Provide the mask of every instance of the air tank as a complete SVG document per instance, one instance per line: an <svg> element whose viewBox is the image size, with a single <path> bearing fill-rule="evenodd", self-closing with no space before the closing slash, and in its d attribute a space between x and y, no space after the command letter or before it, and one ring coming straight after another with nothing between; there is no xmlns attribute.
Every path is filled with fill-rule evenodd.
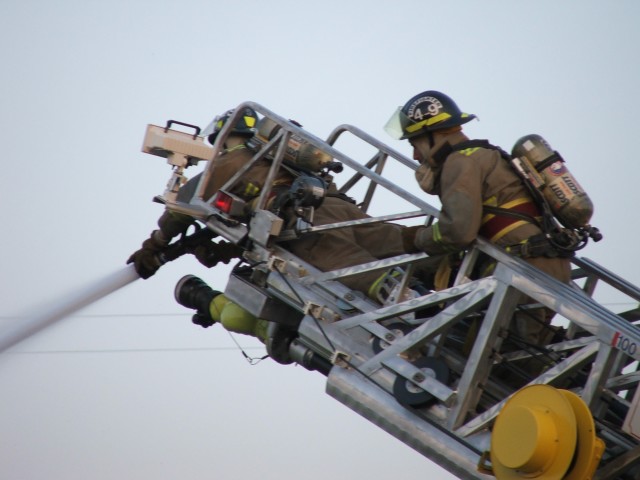
<svg viewBox="0 0 640 480"><path fill-rule="evenodd" d="M339 173L342 169L342 164L339 162L335 162L331 156L306 141L296 134L292 134L289 139L284 156L284 162L312 172L319 172L324 169L326 169ZM265 143L272 139L280 129L280 125L268 117L264 117L258 121L256 139L262 143Z"/></svg>
<svg viewBox="0 0 640 480"><path fill-rule="evenodd" d="M554 214L563 225L568 228L579 228L587 226L593 214L594 206L588 195L568 169L564 160L559 153L553 150L542 136L534 134L521 137L515 144L512 150L512 157L523 163L522 167L530 172L534 185L544 196Z"/></svg>

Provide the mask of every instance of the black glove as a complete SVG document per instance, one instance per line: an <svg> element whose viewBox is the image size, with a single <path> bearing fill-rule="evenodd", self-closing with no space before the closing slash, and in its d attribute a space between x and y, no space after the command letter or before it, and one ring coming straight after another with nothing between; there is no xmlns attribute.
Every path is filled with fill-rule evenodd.
<svg viewBox="0 0 640 480"><path fill-rule="evenodd" d="M227 264L232 258L238 258L242 255L243 249L240 247L232 243L223 241L216 242L209 242L197 246L193 252L194 255L200 263L209 268L214 266L221 262Z"/></svg>
<svg viewBox="0 0 640 480"><path fill-rule="evenodd" d="M163 263L160 259L159 253L166 247L166 243L161 242L155 238L155 232L151 236L151 237L144 241L141 248L130 256L126 263L129 264L133 263L136 271L141 278L146 279L154 275Z"/></svg>
<svg viewBox="0 0 640 480"><path fill-rule="evenodd" d="M210 316L202 313L197 313L192 316L192 323L196 325L198 325L204 328L206 328L210 327L216 323Z"/></svg>

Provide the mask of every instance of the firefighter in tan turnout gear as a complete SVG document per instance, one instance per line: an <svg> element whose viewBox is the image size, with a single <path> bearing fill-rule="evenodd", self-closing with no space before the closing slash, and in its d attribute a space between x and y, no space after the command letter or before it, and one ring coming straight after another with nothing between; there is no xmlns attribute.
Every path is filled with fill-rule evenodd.
<svg viewBox="0 0 640 480"><path fill-rule="evenodd" d="M165 249L172 239L186 232L195 221L189 216L173 212L167 209L157 221L158 228L152 232L149 238L142 243L142 247L130 256L126 263L133 263L138 274L144 279L153 276L163 263L159 253ZM257 117L253 110L247 109L234 127L225 144L224 149L218 159L216 174L207 186L204 197L209 198L245 163L254 155L247 148L245 141L253 135ZM210 267L215 266L218 262L226 263L241 254L241 250L234 245L223 242L214 243L212 242L195 249L194 254L200 262ZM267 162L259 162L243 176L242 181L235 185L231 193L240 195L246 191L256 189L255 183L260 184L266 176L269 166ZM176 198L180 201L188 202L194 195L202 174L198 174L181 187ZM219 126L207 139L212 144L229 113L225 116L218 117L213 121ZM284 181L280 177L275 182Z"/></svg>
<svg viewBox="0 0 640 480"><path fill-rule="evenodd" d="M428 227L409 227L404 236L406 251L422 251L434 256L459 252L467 247L479 236L505 248L512 253L522 257L529 263L566 284L570 278L570 262L545 240L535 218L541 215L529 192L498 149L480 146L463 134L462 125L477 117L461 111L453 100L441 92L425 91L413 97L391 117L385 128L395 138L408 140L413 148L413 158L421 164L416 172L416 178L422 190L439 197L442 206L439 221ZM548 342L546 325L551 321L551 314L544 309L538 309L532 314L516 314L511 326L512 332L529 344L542 345ZM532 240L536 240L536 248L532 250ZM490 272L478 272L481 276Z"/></svg>
<svg viewBox="0 0 640 480"><path fill-rule="evenodd" d="M286 242L284 246L296 255L323 271L349 267L405 253L403 249L402 226L383 223L357 226L304 235L298 239ZM220 321L227 330L253 335L263 339L266 332L266 322L255 319L220 293L213 290L196 277L188 276L181 280L176 288L176 297L179 303L198 310L193 322L207 327ZM204 198L210 198L239 170L250 161L255 153L246 140L254 135L257 116L253 110L247 108L225 140L224 150L216 160L215 171L205 191ZM155 274L162 264L157 254L175 237L185 232L194 221L191 217L166 210L157 223L159 227L129 259L127 263L133 263L141 277L147 278ZM320 225L366 218L366 214L347 197L339 193L332 182L322 203L315 211L314 225ZM229 191L251 205L251 201L259 197L272 162L263 158L246 171ZM193 252L200 262L210 268L220 262L227 263L233 258L241 256L242 251L238 246L223 241L206 243ZM344 279L344 285L366 294L381 276L380 272L369 272ZM281 168L273 181L271 200L275 200L279 192L286 192L296 177L290 170ZM178 199L187 202L193 195L200 179L197 175L179 190ZM220 131L233 112L229 111L214 120L213 131L207 138L212 145Z"/></svg>

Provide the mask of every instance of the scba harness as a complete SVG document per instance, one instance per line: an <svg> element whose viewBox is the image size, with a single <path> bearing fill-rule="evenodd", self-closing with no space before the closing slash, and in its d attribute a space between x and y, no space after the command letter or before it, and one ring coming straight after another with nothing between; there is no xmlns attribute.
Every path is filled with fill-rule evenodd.
<svg viewBox="0 0 640 480"><path fill-rule="evenodd" d="M534 224L541 229L543 233L531 237L516 245L509 246L505 249L513 254L524 258L541 257L571 257L579 250L585 247L590 237L598 242L602 237L597 229L587 224L578 226L570 225L563 225L563 219L558 216L543 193L546 183L538 174L560 162L564 163L562 157L556 152L537 165L533 165L522 158L514 157L499 147L493 145L486 140L470 140L453 145L446 145L433 156L437 163L442 163L451 153L458 152L469 156L480 148L488 149L497 151L519 177L530 195L530 198L519 198L499 206L494 198L487 199L483 205L483 217L480 234L494 243L511 231L526 223ZM571 206L565 204L561 206L566 210Z"/></svg>

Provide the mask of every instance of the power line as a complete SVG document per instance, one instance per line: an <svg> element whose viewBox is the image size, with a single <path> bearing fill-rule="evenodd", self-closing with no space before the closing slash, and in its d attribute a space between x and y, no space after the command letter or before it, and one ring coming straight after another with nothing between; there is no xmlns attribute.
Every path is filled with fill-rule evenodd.
<svg viewBox="0 0 640 480"><path fill-rule="evenodd" d="M41 354L78 354L101 353L146 353L169 352L186 352L209 351L239 351L238 347L234 346L232 347L193 347L171 348L145 348L123 349L94 349L72 350L40 350L18 351L8 351L4 354L23 355L32 354L36 355ZM265 347L255 346L250 347L241 347L242 350L263 350Z"/></svg>
<svg viewBox="0 0 640 480"><path fill-rule="evenodd" d="M69 315L69 318L104 318L113 317L117 318L132 317L186 317L192 316L192 312L180 312L178 313L114 313L92 314L77 314ZM638 306L638 302L606 302L600 304L605 307L618 306ZM6 316L0 315L0 321L5 320L18 320L27 317L23 316Z"/></svg>
<svg viewBox="0 0 640 480"><path fill-rule="evenodd" d="M100 314L77 314L69 315L69 318L94 318L117 317L159 317L192 316L193 312L185 312L183 313L137 313L133 314L119 313L108 314L110 313ZM27 318L24 316L0 316L0 320L9 320Z"/></svg>

